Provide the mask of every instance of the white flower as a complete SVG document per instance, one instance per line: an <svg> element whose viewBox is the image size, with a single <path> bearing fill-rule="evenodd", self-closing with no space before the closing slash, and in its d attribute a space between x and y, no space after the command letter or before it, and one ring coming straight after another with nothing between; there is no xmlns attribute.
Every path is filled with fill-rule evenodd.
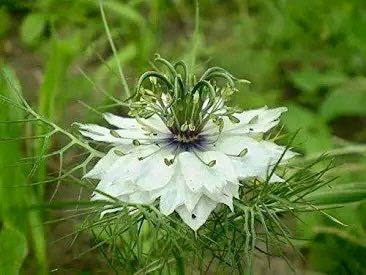
<svg viewBox="0 0 366 275"><path fill-rule="evenodd" d="M172 88L167 87L167 92L160 93L156 98L162 100L153 100L141 97L139 112L151 112L147 119L135 114L136 118L125 118L108 113L103 116L108 123L114 126L114 130L96 125L80 124L80 130L83 135L96 141L107 143L113 146L106 155L102 157L92 170L84 176L100 180L96 190L92 196L92 200L104 200L108 199L103 193L110 195L124 202L135 204L151 204L159 198L160 211L167 216L176 211L185 223L195 230L202 226L218 204L225 204L233 211L233 199L238 198L240 181L252 178L258 178L272 182L280 182L284 180L274 173L268 178L273 168L279 160L283 162L293 157L294 153L270 141L257 138L278 124L281 113L287 110L283 107L272 109L265 107L233 114L225 107L223 93L216 94L215 98L192 92L179 96L185 101L192 100L185 105L179 106L172 104L171 93ZM194 87L188 89L194 92ZM220 90L215 86L214 91Z"/></svg>

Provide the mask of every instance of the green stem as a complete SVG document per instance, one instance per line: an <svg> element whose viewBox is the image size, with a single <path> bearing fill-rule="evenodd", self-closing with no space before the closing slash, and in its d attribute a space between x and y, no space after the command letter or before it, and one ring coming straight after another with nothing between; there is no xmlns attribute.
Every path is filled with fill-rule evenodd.
<svg viewBox="0 0 366 275"><path fill-rule="evenodd" d="M112 50L117 66L121 80L121 83L124 90L127 96L127 98L130 98L131 94L130 90L125 77L122 66L120 62L116 48L114 44L112 36L108 25L103 6L103 4L102 0L100 0L99 3L100 10L103 22L104 27L107 34L108 40Z"/></svg>
<svg viewBox="0 0 366 275"><path fill-rule="evenodd" d="M195 27L193 35L192 44L191 57L190 64L191 62L190 66L193 73L194 75L195 70L197 53L199 41L199 0L196 0L195 7Z"/></svg>
<svg viewBox="0 0 366 275"><path fill-rule="evenodd" d="M180 275L184 275L185 273L184 262L183 258L179 255L175 255L176 261L176 274Z"/></svg>

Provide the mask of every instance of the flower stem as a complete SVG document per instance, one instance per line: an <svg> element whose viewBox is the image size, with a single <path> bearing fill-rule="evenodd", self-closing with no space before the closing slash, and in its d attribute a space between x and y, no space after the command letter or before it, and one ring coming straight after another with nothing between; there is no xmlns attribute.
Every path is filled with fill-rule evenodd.
<svg viewBox="0 0 366 275"><path fill-rule="evenodd" d="M184 262L183 257L177 254L175 255L176 263L176 274L179 275L184 275L185 273Z"/></svg>

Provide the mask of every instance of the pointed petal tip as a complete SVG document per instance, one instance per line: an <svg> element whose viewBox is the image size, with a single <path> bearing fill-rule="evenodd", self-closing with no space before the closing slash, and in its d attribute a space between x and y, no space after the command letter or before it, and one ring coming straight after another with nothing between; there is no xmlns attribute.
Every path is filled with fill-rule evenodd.
<svg viewBox="0 0 366 275"><path fill-rule="evenodd" d="M102 114L104 119L106 119L108 121L109 118L113 116L114 115L108 112L107 112Z"/></svg>
<svg viewBox="0 0 366 275"><path fill-rule="evenodd" d="M284 112L287 112L288 110L288 108L284 106L276 108L278 109L282 112L280 113Z"/></svg>

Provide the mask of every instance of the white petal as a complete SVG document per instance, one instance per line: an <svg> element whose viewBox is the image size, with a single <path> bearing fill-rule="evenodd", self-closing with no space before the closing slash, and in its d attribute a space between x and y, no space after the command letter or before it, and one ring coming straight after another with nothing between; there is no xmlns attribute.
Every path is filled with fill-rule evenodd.
<svg viewBox="0 0 366 275"><path fill-rule="evenodd" d="M196 206L199 200L203 195L202 193L197 193L193 192L185 185L183 190L184 198L184 204L188 210L188 211L192 211Z"/></svg>
<svg viewBox="0 0 366 275"><path fill-rule="evenodd" d="M165 215L169 215L174 212L174 211L177 207L183 203L183 197L177 192L176 188L172 187L168 187L170 188L165 188L165 189L160 198L160 205L159 203L160 211Z"/></svg>
<svg viewBox="0 0 366 275"><path fill-rule="evenodd" d="M154 145L142 145L140 146L135 146L135 150L131 153L120 157L113 163L105 174L101 178L98 188L102 191L107 190L106 188L115 183L123 186L124 183L131 181L135 182L139 175L143 162L138 158L140 157L148 155L157 150L158 147Z"/></svg>
<svg viewBox="0 0 366 275"><path fill-rule="evenodd" d="M115 148L113 148L103 157L99 160L95 166L86 174L85 173L84 178L90 178L97 179L101 179L101 176L105 174L110 168L115 161L120 157L115 154Z"/></svg>
<svg viewBox="0 0 366 275"><path fill-rule="evenodd" d="M271 158L273 158L276 162L282 155L281 162L282 162L286 161L300 154L294 152L289 149L286 150L286 147L278 145L273 142L272 142L264 140L259 142L266 150L270 152Z"/></svg>
<svg viewBox="0 0 366 275"><path fill-rule="evenodd" d="M258 109L250 110L234 115L241 121L236 124L231 122L228 118L224 117L224 126L223 133L237 134L260 133L264 133L271 129L279 123L278 119L283 112L287 111L287 107L282 107L271 109L267 109L267 107Z"/></svg>
<svg viewBox="0 0 366 275"><path fill-rule="evenodd" d="M111 200L111 197L118 199L122 196L128 195L136 191L137 189L136 185L134 182L130 181L123 181L115 180L114 182L110 182L106 183L102 181L97 185L96 189L97 190L93 192L92 196L92 200ZM108 195L106 195L102 194L104 193Z"/></svg>
<svg viewBox="0 0 366 275"><path fill-rule="evenodd" d="M134 141L132 140L137 140L141 143L149 142L153 142L153 141L158 139L162 137L158 137L154 136L147 132L139 129L135 130L123 129L116 129L118 130L114 130L120 137L120 139L124 140L128 143L132 143Z"/></svg>
<svg viewBox="0 0 366 275"><path fill-rule="evenodd" d="M233 160L233 164L234 166L239 179L243 179L242 180L250 178L259 176L261 177L267 173L268 172L268 168L264 165L253 163L246 163L239 160Z"/></svg>
<svg viewBox="0 0 366 275"><path fill-rule="evenodd" d="M106 113L102 115L104 116L104 117L108 123L121 129L135 129L139 128L139 125L136 119L134 118L129 118L117 116L110 113Z"/></svg>
<svg viewBox="0 0 366 275"><path fill-rule="evenodd" d="M179 206L183 204L184 200L183 187L184 189L184 180L181 175L180 176L177 172L171 179L171 183L162 190L162 193L160 199L160 211L165 215L169 215Z"/></svg>
<svg viewBox="0 0 366 275"><path fill-rule="evenodd" d="M194 154L188 152L184 152L180 154L179 153L178 159L181 170L186 184L188 188L189 188L194 192L201 192L203 187L203 182L202 175L200 169L202 165L199 160L198 160Z"/></svg>
<svg viewBox="0 0 366 275"><path fill-rule="evenodd" d="M231 158L235 171L240 179L244 179L252 177L259 177L266 180L267 175L270 174L275 164L281 159L281 164L297 154L289 150L288 149L284 155L286 148L269 141L257 141L249 137L231 136L225 135L216 143L216 149L224 152L235 157ZM247 150L246 154L241 157L237 157L243 149ZM281 181L273 176L272 181Z"/></svg>
<svg viewBox="0 0 366 275"><path fill-rule="evenodd" d="M218 203L206 197L204 195L199 201L196 206L192 211L188 211L188 210L185 206L181 206L177 208L177 212L185 223L189 226L195 231L201 226L205 223L211 213L215 208L217 204Z"/></svg>
<svg viewBox="0 0 366 275"><path fill-rule="evenodd" d="M163 151L158 152L153 155L142 161L141 169L139 170L138 175L136 182L141 189L141 190L148 191L158 189L164 186L169 182L172 177L175 170L176 161L169 166L165 164L165 158L170 159L174 157L169 154L163 150Z"/></svg>
<svg viewBox="0 0 366 275"><path fill-rule="evenodd" d="M269 166L259 165L257 166L249 165L246 162L234 161L234 164L237 170L240 179L246 179L255 177L260 179L264 181L268 180L269 183L284 182L285 180L280 177L275 173L273 173L272 172L273 167ZM271 177L267 178L269 177L271 173L272 173Z"/></svg>
<svg viewBox="0 0 366 275"><path fill-rule="evenodd" d="M92 124L76 124L81 128L80 133L85 136L97 141L118 144L131 144L134 139L143 139L144 141L152 139L148 136L141 130L124 130L126 129L113 130L118 133L118 137L111 134L111 129L106 128L98 125Z"/></svg>
<svg viewBox="0 0 366 275"><path fill-rule="evenodd" d="M123 208L121 207L111 208L107 207L110 209L103 210L101 213L100 218L102 218L106 215L108 214L117 212L122 211Z"/></svg>
<svg viewBox="0 0 366 275"><path fill-rule="evenodd" d="M285 180L277 175L276 173L273 173L269 180L269 183L273 183L284 182Z"/></svg>
<svg viewBox="0 0 366 275"><path fill-rule="evenodd" d="M252 138L243 136L238 136L222 135L218 140L215 145L215 149L229 155L237 156L245 149L249 150L245 156L251 155L250 156L256 159L260 162L264 160L269 158L272 160L271 163L278 161L281 156L285 151L286 147L278 145L272 142L264 140L258 141ZM297 155L297 154L288 149L282 159L283 161L287 160Z"/></svg>
<svg viewBox="0 0 366 275"><path fill-rule="evenodd" d="M251 161L242 160L240 161L236 160L232 160L239 178L240 179L246 179L254 177L257 177L263 180L267 180L267 178L269 181L270 183L275 182L283 182L284 180L271 171L275 167L269 165L257 164L249 162ZM273 174L272 175L269 179L268 178L271 172Z"/></svg>
<svg viewBox="0 0 366 275"><path fill-rule="evenodd" d="M88 137L94 140L113 143L114 142L118 143L120 140L110 134L110 129L98 125L92 124L83 124L77 123L77 124L81 130L80 131L80 132L83 136Z"/></svg>
<svg viewBox="0 0 366 275"><path fill-rule="evenodd" d="M231 195L224 193L222 193L217 200L217 201L226 205L230 208L231 211L234 211L233 204L233 197Z"/></svg>
<svg viewBox="0 0 366 275"><path fill-rule="evenodd" d="M152 192L146 192L138 191L129 195L128 201L127 202L134 204L142 204L146 205L151 204L155 201L157 197L156 193Z"/></svg>
<svg viewBox="0 0 366 275"><path fill-rule="evenodd" d="M178 163L177 164L176 170L169 183L163 188L161 192L160 203L160 208L161 212L167 215L171 214L177 207L184 204L190 212L192 211L196 205L203 193L195 193L190 190L187 186Z"/></svg>
<svg viewBox="0 0 366 275"><path fill-rule="evenodd" d="M114 197L124 196L121 199L125 201L136 203L144 203L155 199L157 195L153 195L153 192L146 192L146 188L142 188L137 183L142 183L141 181L137 182L141 175L147 176L143 178L152 182L161 184L162 181L155 182L153 178L151 178L152 174L148 174L146 175L144 171L151 171L147 169L146 161L150 161L150 163L155 164L154 159L147 158L144 160L139 159L140 157L147 156L155 152L159 147L155 145L143 145L135 147L134 151L129 154L123 156L119 156L101 177L101 180L96 189ZM95 192L93 199L106 199L105 195ZM158 172L163 173L160 167L164 167L165 163L162 163L157 166ZM164 174L159 174L160 179L164 179ZM164 184L170 180L166 179ZM154 172L156 170L150 170Z"/></svg>
<svg viewBox="0 0 366 275"><path fill-rule="evenodd" d="M107 173L102 177L102 181L111 182L111 183L116 180L123 181L132 180L134 181L138 176L139 171L141 168L141 163L136 156L136 155L131 154L129 155L123 156L118 159L111 167Z"/></svg>
<svg viewBox="0 0 366 275"><path fill-rule="evenodd" d="M206 196L213 201L214 201L218 203L222 203L226 205L233 211L233 195L227 192L219 192L221 193L209 194Z"/></svg>
<svg viewBox="0 0 366 275"><path fill-rule="evenodd" d="M234 183L229 183L221 190L223 191L217 194L213 194L208 197L213 200L222 203L228 206L231 210L232 211L234 211L233 204L233 198L239 198L239 191L238 193L239 187L239 183L233 184Z"/></svg>
<svg viewBox="0 0 366 275"><path fill-rule="evenodd" d="M109 152L97 162L97 164L82 178L86 178L101 179L101 176L105 174L119 158L129 154L132 152L136 151L136 146L132 144L127 144L129 145L120 145L109 150ZM124 154L123 156L119 154Z"/></svg>
<svg viewBox="0 0 366 275"><path fill-rule="evenodd" d="M235 198L239 198L239 184L228 183L223 189L223 193L233 196Z"/></svg>
<svg viewBox="0 0 366 275"><path fill-rule="evenodd" d="M141 144L147 144L155 142L167 138L168 134L162 133L156 133L155 135L151 132L145 131L141 128L131 129L111 129L97 125L93 124L83 124L77 123L81 130L80 131L81 134L94 140L104 142L118 144L131 144L134 140L138 140Z"/></svg>
<svg viewBox="0 0 366 275"><path fill-rule="evenodd" d="M215 150L222 152L229 155L233 155L234 156L239 154L245 147L249 140L250 141L248 137L237 136L225 135L220 135L220 136L216 143L214 144Z"/></svg>
<svg viewBox="0 0 366 275"><path fill-rule="evenodd" d="M227 183L224 176L219 174L211 167L209 167L200 160L193 153L189 152L183 152L178 155L178 160L180 164L181 170L187 186L193 192L204 192L203 187L210 193L215 193L220 192L221 188Z"/></svg>
<svg viewBox="0 0 366 275"><path fill-rule="evenodd" d="M145 128L147 128L151 131L155 133L159 133L168 134L170 133L170 131L165 124L158 115L154 115L146 119L142 118L138 118L138 121L141 126Z"/></svg>
<svg viewBox="0 0 366 275"><path fill-rule="evenodd" d="M207 136L213 136L213 137L218 135L219 133L219 127L210 120L206 124L203 128L201 133ZM215 138L214 139L215 141Z"/></svg>
<svg viewBox="0 0 366 275"><path fill-rule="evenodd" d="M217 151L207 151L200 154L200 155L205 162L207 163L214 160L216 161L216 164L212 167L210 167L210 170L214 170L217 174L222 175L227 181L234 182L232 183L237 182L237 176L231 160L227 155L221 152Z"/></svg>

